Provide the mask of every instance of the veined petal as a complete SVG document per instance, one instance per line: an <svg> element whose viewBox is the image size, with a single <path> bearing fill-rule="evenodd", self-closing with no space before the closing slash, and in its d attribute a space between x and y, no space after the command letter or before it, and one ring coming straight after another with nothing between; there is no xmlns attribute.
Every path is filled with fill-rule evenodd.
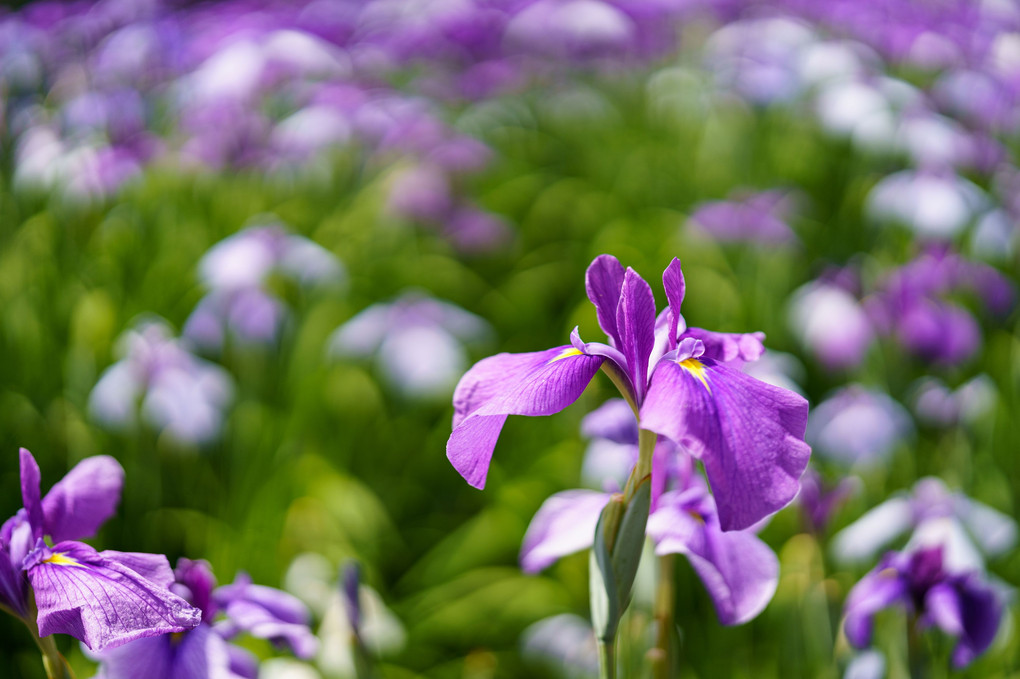
<svg viewBox="0 0 1020 679"><path fill-rule="evenodd" d="M87 458L76 465L62 480L55 484L42 500L42 507L45 523L45 532L56 542L86 538L94 534L98 529L115 511L120 499L124 476L124 470L114 458L105 455Z"/></svg>
<svg viewBox="0 0 1020 679"><path fill-rule="evenodd" d="M37 603L39 635L66 633L82 641L92 650L102 650L141 638L191 629L200 622L200 612L162 586L151 581L117 560L118 553L98 553L86 544L75 542L61 542L52 548L40 547L27 559L25 566ZM132 557L127 563L138 563L138 559Z"/></svg>
<svg viewBox="0 0 1020 679"><path fill-rule="evenodd" d="M610 255L600 255L594 259L586 271L585 283L588 297L596 309L599 325L617 348L621 347L621 338L617 325L617 310L625 277L624 269L616 258Z"/></svg>
<svg viewBox="0 0 1020 679"><path fill-rule="evenodd" d="M569 490L552 495L544 502L533 518L524 537L520 557L521 568L526 572L535 573L549 566L560 558L591 546L594 541L594 535L600 514L611 494L588 490Z"/></svg>
<svg viewBox="0 0 1020 679"><path fill-rule="evenodd" d="M626 360L626 367L634 389L637 403L642 403L647 386L648 376L648 362L655 343L654 329L656 316L654 296L648 284L632 269L627 267L616 313L616 326L619 337L618 347L622 352Z"/></svg>
<svg viewBox="0 0 1020 679"><path fill-rule="evenodd" d="M769 547L750 531L723 532L713 511L703 512L687 506L691 493L672 491L661 496L657 509L649 518L648 533L657 543L656 554L679 553L685 555L710 594L721 622L726 625L736 625L749 621L761 612L774 595L778 582L779 560ZM704 499L711 503L711 498L706 495Z"/></svg>
<svg viewBox="0 0 1020 679"><path fill-rule="evenodd" d="M798 479L806 467L811 448L803 441L807 417L807 402L797 394L765 383L710 359L688 359L681 362L662 360L655 369L650 388L640 414L641 427L665 436L684 447L704 464L716 500L722 530L737 530L747 528L789 503L799 490Z"/></svg>
<svg viewBox="0 0 1020 679"><path fill-rule="evenodd" d="M560 411L576 400L601 366L604 358L585 355L571 345L545 351L522 354L501 354L485 359L474 366L460 381L454 395L454 429L447 444L447 457L460 474L472 485L478 488L483 488L494 446L507 415L549 415Z"/></svg>
<svg viewBox="0 0 1020 679"><path fill-rule="evenodd" d="M26 448L19 448L21 488L23 505L27 513L28 522L31 527L33 539L37 539L44 534L44 515L41 500L41 493L40 489L41 475L39 467L31 453Z"/></svg>

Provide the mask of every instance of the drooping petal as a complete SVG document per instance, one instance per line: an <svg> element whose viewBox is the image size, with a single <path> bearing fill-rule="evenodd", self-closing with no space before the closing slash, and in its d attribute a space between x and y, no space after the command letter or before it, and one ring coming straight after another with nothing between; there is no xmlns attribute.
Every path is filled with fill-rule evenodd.
<svg viewBox="0 0 1020 679"><path fill-rule="evenodd" d="M81 461L56 484L51 489L42 500L42 509L45 520L45 532L56 542L81 539L92 536L107 519L113 515L119 502L124 478L124 470L116 460L109 456L94 456Z"/></svg>
<svg viewBox="0 0 1020 679"><path fill-rule="evenodd" d="M31 453L25 448L19 448L21 487L23 506L27 513L27 518L32 531L33 539L37 539L44 534L44 516L40 491L41 475L39 467Z"/></svg>
<svg viewBox="0 0 1020 679"><path fill-rule="evenodd" d="M447 457L460 474L472 485L478 488L483 488L494 446L507 415L549 415L560 411L575 401L597 372L604 359L583 354L571 345L538 352L519 354L501 354L482 360L464 375L454 393L454 429L447 444Z"/></svg>
<svg viewBox="0 0 1020 679"><path fill-rule="evenodd" d="M960 598L955 588L947 582L942 582L929 589L924 596L923 606L925 619L933 623L946 633L952 636L959 636L963 631L962 611Z"/></svg>
<svg viewBox="0 0 1020 679"><path fill-rule="evenodd" d="M149 580L117 560L117 553L98 553L88 545L70 541L56 544L52 549L40 546L26 560L25 567L37 603L39 635L66 633L82 641L92 650L104 650L140 638L188 630L200 622L200 612L165 588Z"/></svg>
<svg viewBox="0 0 1020 679"><path fill-rule="evenodd" d="M617 326L617 310L625 277L624 268L616 258L610 255L599 255L589 266L586 272L585 282L587 294L589 299L595 307L598 320L600 326L615 347L620 348L620 337Z"/></svg>
<svg viewBox="0 0 1020 679"><path fill-rule="evenodd" d="M961 496L954 499L955 511L984 553L993 556L1005 554L1017 544L1017 522L1011 517L989 506L966 497Z"/></svg>
<svg viewBox="0 0 1020 679"><path fill-rule="evenodd" d="M616 326L619 337L618 347L624 355L626 362L626 367L634 389L636 402L642 403L648 379L648 361L655 343L654 329L656 316L654 296L649 285L629 266L626 271L616 314Z"/></svg>
<svg viewBox="0 0 1020 679"><path fill-rule="evenodd" d="M228 619L223 623L218 623L214 626L218 633L229 638L236 632L244 631L255 637L269 640L275 643L285 643L299 658L306 659L313 657L318 649L318 641L306 624L288 622L280 619L266 608L252 601L240 600L229 603L224 609Z"/></svg>
<svg viewBox="0 0 1020 679"><path fill-rule="evenodd" d="M883 560L878 567L866 575L850 590L844 607L846 615L844 622L844 630L849 643L858 648L864 648L870 645L873 631L873 618L876 613L898 602L905 601L909 594L905 580L896 569L890 566L887 560Z"/></svg>
<svg viewBox="0 0 1020 679"><path fill-rule="evenodd" d="M854 522L835 535L832 544L832 552L838 560L844 563L863 563L873 560L879 550L904 533L913 524L913 511L910 501L903 497L894 497L871 509Z"/></svg>
<svg viewBox="0 0 1020 679"><path fill-rule="evenodd" d="M961 668L967 665L978 655L987 650L994 640L1002 619L1003 605L995 591L972 573L957 581L963 632L952 654L952 661L955 667Z"/></svg>
<svg viewBox="0 0 1020 679"><path fill-rule="evenodd" d="M670 320L668 340L668 346L669 350L675 349L678 335L685 329L685 323L682 324L681 306L685 295L685 280L683 276L679 259L674 257L663 273L663 284L670 310Z"/></svg>
<svg viewBox="0 0 1020 679"><path fill-rule="evenodd" d="M792 392L767 384L712 360L687 359L679 363L663 359L655 369L650 388L640 414L641 427L665 436L683 446L704 464L716 500L722 530L737 530L747 528L789 503L799 490L798 479L806 467L811 450L803 440L808 410L806 399Z"/></svg>
<svg viewBox="0 0 1020 679"><path fill-rule="evenodd" d="M524 537L520 557L521 568L526 572L535 573L549 566L562 557L589 547L593 544L595 530L600 514L610 497L609 493L587 490L570 490L555 494L545 501L533 518Z"/></svg>
<svg viewBox="0 0 1020 679"><path fill-rule="evenodd" d="M656 554L679 553L685 555L710 594L721 622L726 625L736 625L749 621L760 613L772 598L778 584L779 560L769 547L750 531L723 532L714 513L703 513L687 506L683 496L691 494L672 491L660 497L658 507L649 519L648 533L657 543ZM706 494L705 499L712 502Z"/></svg>

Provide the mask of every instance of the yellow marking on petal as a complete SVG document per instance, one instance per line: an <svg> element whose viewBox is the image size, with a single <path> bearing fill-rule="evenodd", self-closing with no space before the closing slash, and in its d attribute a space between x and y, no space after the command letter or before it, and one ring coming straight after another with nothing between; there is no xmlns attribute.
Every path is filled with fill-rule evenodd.
<svg viewBox="0 0 1020 679"><path fill-rule="evenodd" d="M707 381L706 368L703 363L694 358L689 358L678 362L679 365L696 378L710 391L711 391L710 387Z"/></svg>
<svg viewBox="0 0 1020 679"><path fill-rule="evenodd" d="M558 355L548 362L551 363L566 358L574 356L582 355L582 351L573 347L565 349Z"/></svg>
<svg viewBox="0 0 1020 679"><path fill-rule="evenodd" d="M84 567L84 565L72 558L65 555L65 553L55 552L41 561L43 563L47 563L62 566L69 566Z"/></svg>

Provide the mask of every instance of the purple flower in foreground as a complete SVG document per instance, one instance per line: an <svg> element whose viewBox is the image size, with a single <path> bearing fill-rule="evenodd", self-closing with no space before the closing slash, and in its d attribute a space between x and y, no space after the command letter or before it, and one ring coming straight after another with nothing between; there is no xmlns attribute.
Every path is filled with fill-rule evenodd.
<svg viewBox="0 0 1020 679"><path fill-rule="evenodd" d="M943 552L941 546L902 553L892 552L883 557L879 564L851 589L846 600L844 628L847 638L854 647L863 648L871 645L874 617L879 611L893 606L904 607L922 628L933 626L958 639L952 654L953 665L958 668L966 666L989 647L996 634L1002 617L1003 607L995 591L974 571L961 574L949 572L943 566Z"/></svg>
<svg viewBox="0 0 1020 679"><path fill-rule="evenodd" d="M100 456L89 458L78 464L42 498L40 494L40 470L30 452L21 448L20 459L23 508L0 527L0 605L21 618L32 628L33 600L39 637L61 632L73 636L94 650L114 647L133 640L188 630L199 623L199 612L169 590L172 577L167 559L162 555L108 551L100 552L76 540L92 535L116 510L123 481L123 469L112 457ZM47 535L57 542L51 548L42 538Z"/></svg>
<svg viewBox="0 0 1020 679"><path fill-rule="evenodd" d="M632 269L625 270L613 256L601 255L592 262L585 277L588 296L596 308L599 324L609 337L609 344L583 342L575 328L570 344L535 353L495 355L476 364L461 379L454 393L453 431L447 445L447 458L472 486L483 488L496 440L508 415L550 415L574 402L601 367L612 376L639 415L640 428L665 436L703 462L718 505L719 522L724 530L745 529L789 503L795 495L811 450L803 440L807 416L807 403L801 396L756 380L733 366L758 357L763 351L760 334L733 335L688 328L679 310L685 287L679 261L674 258L662 277L669 305L657 318L652 290Z"/></svg>
<svg viewBox="0 0 1020 679"><path fill-rule="evenodd" d="M789 216L792 201L789 193L777 190L732 195L727 201L717 201L700 204L690 216L690 221L717 240L727 242L744 241L769 245L785 244L796 241L796 237L786 222Z"/></svg>
<svg viewBox="0 0 1020 679"><path fill-rule="evenodd" d="M778 558L751 530L722 531L714 500L701 478L693 474L693 460L667 440L659 441L653 459L653 480L651 508L647 526L648 535L656 541L656 554L684 554L712 596L721 623L729 625L740 624L756 616L770 600L778 584ZM603 507L610 501L612 493L577 489L558 493L546 500L533 519L525 536L521 552L521 565L526 572L537 572L563 556L593 545L596 525ZM620 445L615 449L621 460L632 465L637 458L637 431L635 426L633 442ZM593 414L607 413L607 406L626 405L623 401L611 401ZM599 455L608 458L608 451L600 450Z"/></svg>
<svg viewBox="0 0 1020 679"><path fill-rule="evenodd" d="M288 646L301 658L311 658L316 652L319 644L308 628L308 611L295 597L275 589L252 584L246 575L239 575L233 584L216 588L216 582L207 562L181 559L171 579L173 590L201 611L201 624L179 636L165 636L139 640L96 655L101 664L95 679L135 679L143 676L148 679L254 679L258 674L258 660L247 651L228 642L242 632Z"/></svg>

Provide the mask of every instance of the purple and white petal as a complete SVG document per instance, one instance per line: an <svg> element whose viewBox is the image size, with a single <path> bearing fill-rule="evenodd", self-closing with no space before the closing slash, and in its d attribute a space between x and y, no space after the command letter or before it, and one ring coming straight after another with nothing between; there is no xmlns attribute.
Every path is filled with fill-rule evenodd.
<svg viewBox="0 0 1020 679"><path fill-rule="evenodd" d="M80 462L52 487L42 501L45 531L56 542L81 539L92 536L104 522L113 515L119 503L124 477L124 469L113 457L103 455L90 457Z"/></svg>
<svg viewBox="0 0 1020 679"><path fill-rule="evenodd" d="M589 547L593 544L595 529L602 510L609 500L610 494L588 490L570 490L555 494L545 501L533 518L524 537L520 557L521 568L526 572L535 573L549 566L562 557Z"/></svg>

